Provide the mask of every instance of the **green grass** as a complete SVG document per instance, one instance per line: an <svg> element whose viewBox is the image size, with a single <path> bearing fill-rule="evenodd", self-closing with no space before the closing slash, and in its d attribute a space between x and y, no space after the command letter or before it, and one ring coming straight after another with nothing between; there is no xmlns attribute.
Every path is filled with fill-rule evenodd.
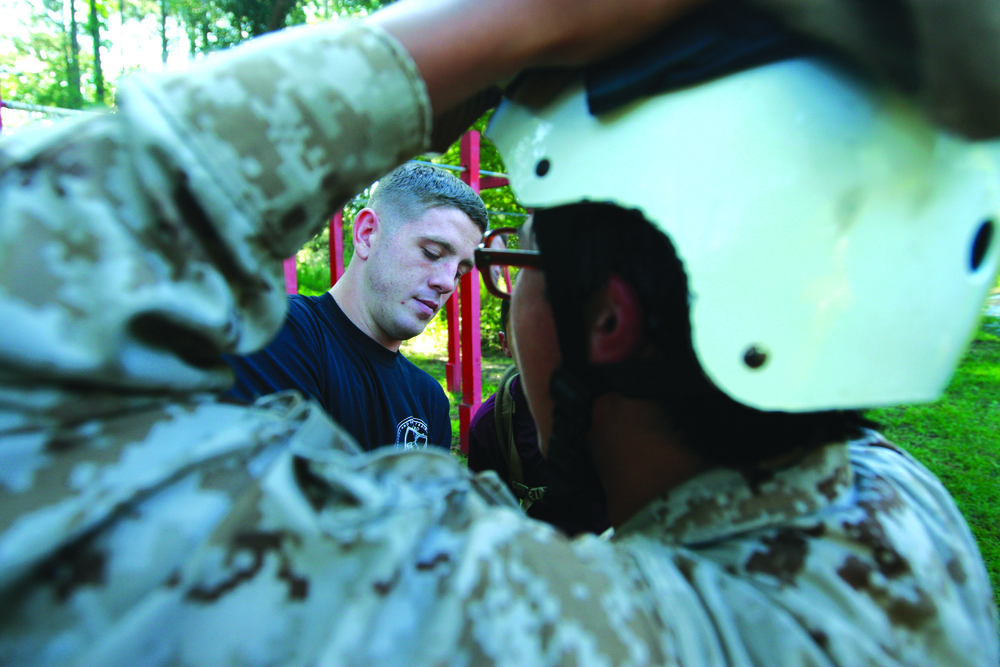
<svg viewBox="0 0 1000 667"><path fill-rule="evenodd" d="M894 407L869 411L868 416L883 426L882 431L892 441L903 447L932 471L951 493L975 535L989 574L995 600L1000 604L1000 463L1000 319L985 318L968 351L942 398L935 403Z"/></svg>

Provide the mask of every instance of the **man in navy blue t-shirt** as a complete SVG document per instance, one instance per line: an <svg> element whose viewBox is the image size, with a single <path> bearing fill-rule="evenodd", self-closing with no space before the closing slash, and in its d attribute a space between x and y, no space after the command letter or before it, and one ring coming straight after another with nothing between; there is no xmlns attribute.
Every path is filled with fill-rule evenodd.
<svg viewBox="0 0 1000 667"><path fill-rule="evenodd" d="M487 226L487 212L479 196L463 182L437 167L408 162L380 180L367 205L355 218L353 228L354 255L343 276L329 292L318 297L290 296L285 325L266 348L249 356L226 358L238 377L229 395L246 400L285 389L297 389L316 400L368 450L387 445L405 448L433 446L451 447L451 428L448 399L438 382L399 354L400 342L420 334L456 289L459 277L473 267L473 252Z"/></svg>

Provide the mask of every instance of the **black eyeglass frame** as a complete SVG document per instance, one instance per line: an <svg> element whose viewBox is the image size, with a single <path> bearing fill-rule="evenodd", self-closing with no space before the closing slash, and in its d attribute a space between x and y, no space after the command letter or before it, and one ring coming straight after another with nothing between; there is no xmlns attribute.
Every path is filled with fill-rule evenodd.
<svg viewBox="0 0 1000 667"><path fill-rule="evenodd" d="M510 227L503 227L488 231L482 242L475 250L474 255L476 268L481 272L488 291L494 296L503 300L509 300L512 296L500 288L496 283L493 272L489 269L495 265L503 267L501 270L507 279L507 284L510 285L509 273L502 270L509 266L515 266L521 268L542 268L541 254L537 251L491 248L490 244L494 239L503 234L518 233L518 228Z"/></svg>

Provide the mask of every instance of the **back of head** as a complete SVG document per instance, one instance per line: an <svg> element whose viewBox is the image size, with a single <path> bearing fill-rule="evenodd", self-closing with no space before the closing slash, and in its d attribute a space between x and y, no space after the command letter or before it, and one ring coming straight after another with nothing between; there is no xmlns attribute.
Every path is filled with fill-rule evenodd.
<svg viewBox="0 0 1000 667"><path fill-rule="evenodd" d="M549 293L565 358L579 302L574 290L595 289L603 271L618 271L639 289L646 312L646 331L668 363L648 364L646 369L619 369L606 381L623 394L641 387L676 409L673 419L687 423L688 440L702 438L699 422L718 439L748 434L748 451L724 459L747 463L783 453L761 444L783 431L792 440L818 442L847 434L860 422L846 412L867 407L935 399L943 390L972 333L1000 259L996 229L1000 214L1000 152L995 144L969 142L933 127L909 100L816 49L784 41L764 25L764 52L751 53L742 69L731 52L716 53L721 69L706 73L703 52L686 71L666 34L663 44L636 54L637 63L604 64L556 90L530 81L495 113L488 134L499 148L519 201L536 210L535 232L546 266ZM613 86L615 67L632 67L623 89ZM655 71L653 84L635 86L635 72ZM718 423L723 413L746 429ZM732 21L737 32L753 21Z"/></svg>
<svg viewBox="0 0 1000 667"><path fill-rule="evenodd" d="M427 210L439 207L452 207L467 215L483 233L488 226L488 214L480 197L465 183L445 170L428 164L409 162L402 165L378 181L367 205L390 224L413 220L421 216Z"/></svg>
<svg viewBox="0 0 1000 667"><path fill-rule="evenodd" d="M534 224L535 242L543 257L548 293L559 326L568 331L582 330L589 299L615 273L633 287L642 305L643 336L654 348L652 354L622 363L588 369L591 376L619 393L633 398L656 400L663 422L677 441L709 464L746 468L830 443L858 437L869 423L854 410L764 411L739 403L718 388L704 372L693 345L689 304L692 298L684 268L670 239L638 211L606 203L586 202L537 211Z"/></svg>

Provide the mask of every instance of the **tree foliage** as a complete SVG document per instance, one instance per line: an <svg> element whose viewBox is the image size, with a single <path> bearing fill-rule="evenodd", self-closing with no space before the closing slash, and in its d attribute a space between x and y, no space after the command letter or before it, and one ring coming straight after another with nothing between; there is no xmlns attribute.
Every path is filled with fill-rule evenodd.
<svg viewBox="0 0 1000 667"><path fill-rule="evenodd" d="M0 13L5 14L5 21L21 23L8 44L0 44L0 93L7 99L66 108L84 108L113 101L114 77L136 68L126 63L110 77L105 76L105 56L115 46L112 30L129 30L149 19L158 27L163 63L167 60L167 50L178 46L168 38L168 30L180 28L186 38L188 55L195 56L235 45L255 36L288 26L343 16L366 15L392 0L7 0L0 3ZM21 11L10 11L15 4Z"/></svg>
<svg viewBox="0 0 1000 667"><path fill-rule="evenodd" d="M95 68L95 52L92 34L99 34L107 15L104 0L73 0L27 0L21 3L27 11L11 41L12 50L0 52L0 83L7 98L32 103L75 109L102 104L105 87L102 72Z"/></svg>
<svg viewBox="0 0 1000 667"><path fill-rule="evenodd" d="M301 0L175 0L176 13L187 33L191 53L203 53L232 46L253 37L304 21L300 11Z"/></svg>
<svg viewBox="0 0 1000 667"><path fill-rule="evenodd" d="M306 2L305 5L313 15L320 19L329 19L335 16L346 17L354 17L367 15L386 5L391 4L392 0L313 0L310 2Z"/></svg>
<svg viewBox="0 0 1000 667"><path fill-rule="evenodd" d="M294 25L341 16L353 16L364 15L388 3L383 0L174 0L175 12L187 35L191 55L205 53L233 46L253 37Z"/></svg>

